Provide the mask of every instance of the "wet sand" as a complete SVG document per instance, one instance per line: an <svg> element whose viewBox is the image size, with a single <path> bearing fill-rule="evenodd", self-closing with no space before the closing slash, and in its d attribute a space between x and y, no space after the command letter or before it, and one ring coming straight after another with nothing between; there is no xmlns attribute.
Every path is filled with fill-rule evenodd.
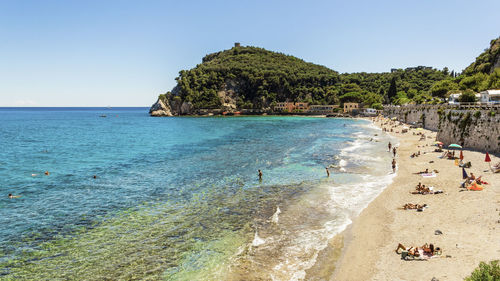
<svg viewBox="0 0 500 281"><path fill-rule="evenodd" d="M318 267L324 270L311 268L309 276L314 280L431 280L434 276L440 280L461 280L470 274L478 265L480 261L489 261L500 258L500 174L493 174L489 169L488 163L484 162L485 153L464 150L464 162L471 161L473 166L466 172L473 172L476 176L483 175L483 179L489 183L482 191L465 191L459 186L462 182L462 169L455 165L453 160L439 159L441 153L433 152L436 133L425 130L410 129L408 133L401 135L401 124L391 134L400 140L397 159L398 169L393 183L382 192L354 221L335 241L343 241L344 247L339 259L335 264L335 246L331 246L322 253L327 258L320 260ZM428 242L442 248L442 255L425 261L404 261L394 252L399 242L406 246L421 246ZM426 195L417 195L411 194L418 182L444 191L444 194ZM424 212L400 209L406 203L428 204ZM427 169L438 170L437 177L425 178L414 173ZM423 132L426 136L425 141L421 141L419 136L412 133ZM410 159L411 154L420 150L421 156ZM499 162L500 158L491 155L492 164ZM328 277L320 272L330 272L336 270ZM387 120L375 123L381 127ZM443 235L435 235L435 230L440 230Z"/></svg>

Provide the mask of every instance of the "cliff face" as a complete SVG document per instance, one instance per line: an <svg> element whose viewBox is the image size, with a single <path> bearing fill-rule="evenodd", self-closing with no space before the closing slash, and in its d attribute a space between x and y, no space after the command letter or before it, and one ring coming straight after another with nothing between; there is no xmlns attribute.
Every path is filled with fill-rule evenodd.
<svg viewBox="0 0 500 281"><path fill-rule="evenodd" d="M453 107L445 105L415 105L413 106L391 107L384 108L384 115L391 117L396 117L400 120L406 123L421 123L424 128L439 132L437 135L437 140L442 142L446 145L456 143L468 148L495 153L500 153L500 109L497 107L487 107L467 108Z"/></svg>
<svg viewBox="0 0 500 281"><path fill-rule="evenodd" d="M169 101L163 101L159 98L152 106L149 111L150 115L156 117L162 117L169 116L173 116L170 106L168 102Z"/></svg>

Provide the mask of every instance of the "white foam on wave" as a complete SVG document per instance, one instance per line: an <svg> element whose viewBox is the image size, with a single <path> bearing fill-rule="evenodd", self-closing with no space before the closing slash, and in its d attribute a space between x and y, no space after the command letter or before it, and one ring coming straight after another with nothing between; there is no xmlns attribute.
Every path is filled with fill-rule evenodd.
<svg viewBox="0 0 500 281"><path fill-rule="evenodd" d="M352 182L344 184L325 184L318 188L327 190L327 198L322 199L318 208L322 210L329 210L334 219L326 222L320 227L309 229L302 229L299 235L288 234L293 238L284 247L285 259L279 262L273 269L271 276L272 280L304 280L306 276L306 270L312 267L316 262L319 252L327 247L328 241L351 224L353 219L375 199L385 188L391 184L395 175L386 173L389 169L389 165L383 165L390 157L386 155L380 143L372 142L368 139L361 139L369 135L358 133L355 140L347 147L341 150L339 165L342 169L352 162L364 166L374 166L372 174L352 174ZM376 128L371 124L366 124L366 128Z"/></svg>
<svg viewBox="0 0 500 281"><path fill-rule="evenodd" d="M258 231L256 230L253 241L252 242L252 246L256 247L261 245L265 244L266 241L258 236Z"/></svg>
<svg viewBox="0 0 500 281"><path fill-rule="evenodd" d="M278 224L279 220L279 215L281 212L280 208L279 207L278 205L277 208L274 214L272 215L271 220L273 223Z"/></svg>

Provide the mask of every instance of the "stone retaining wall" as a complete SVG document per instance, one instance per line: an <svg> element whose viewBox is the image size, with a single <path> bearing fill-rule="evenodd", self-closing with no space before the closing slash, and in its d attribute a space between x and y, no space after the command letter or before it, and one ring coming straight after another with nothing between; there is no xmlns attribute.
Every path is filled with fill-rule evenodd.
<svg viewBox="0 0 500 281"><path fill-rule="evenodd" d="M390 106L384 107L384 115L387 117L395 117L402 122L410 124L414 122L427 129L437 131L437 140L441 141L447 145L453 143L457 143L463 146L463 147L497 154L500 153L500 106L480 106L482 105L468 106L432 105L411 105L402 107Z"/></svg>

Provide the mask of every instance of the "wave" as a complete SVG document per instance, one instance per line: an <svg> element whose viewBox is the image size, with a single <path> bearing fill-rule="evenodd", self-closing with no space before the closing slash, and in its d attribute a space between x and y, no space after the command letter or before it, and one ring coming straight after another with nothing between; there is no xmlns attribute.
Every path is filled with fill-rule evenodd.
<svg viewBox="0 0 500 281"><path fill-rule="evenodd" d="M306 271L315 264L319 253L328 246L328 241L346 228L359 213L391 183L395 175L390 172L390 154L386 151L385 144L370 140L370 133L375 132L370 124L362 127L369 132L354 132L355 140L347 144L334 159L338 161L337 165L329 165L345 172L332 175L333 181L329 180L321 181L313 189L292 201L282 205L283 211L278 206L274 213L266 223L259 225L259 232L255 231L254 238L248 247L255 247L251 253L239 257L239 262L244 264L245 272L259 272L254 276L245 276L250 279L267 278L274 280L302 280L306 278ZM379 141L394 141L386 136L378 136ZM265 235L266 239L262 239L259 235Z"/></svg>

